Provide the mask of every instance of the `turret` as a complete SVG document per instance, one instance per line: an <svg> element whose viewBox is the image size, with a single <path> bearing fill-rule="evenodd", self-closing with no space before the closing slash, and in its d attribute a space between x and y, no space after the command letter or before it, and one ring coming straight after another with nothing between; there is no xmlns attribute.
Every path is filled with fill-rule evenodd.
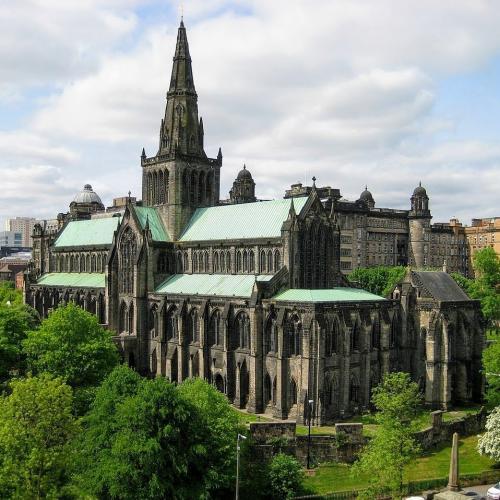
<svg viewBox="0 0 500 500"><path fill-rule="evenodd" d="M237 177L233 183L233 187L230 191L230 198L231 202L236 204L241 203L247 203L256 201L255 192L255 183L249 170L246 169L246 165L244 165L242 170L239 172Z"/></svg>
<svg viewBox="0 0 500 500"><path fill-rule="evenodd" d="M409 265L417 269L421 269L426 267L430 261L429 257L430 249L430 228L431 214L429 210L429 198L424 187L423 188L420 182L418 187L416 187L411 198L411 209L409 213L409 228L410 232L409 249Z"/></svg>

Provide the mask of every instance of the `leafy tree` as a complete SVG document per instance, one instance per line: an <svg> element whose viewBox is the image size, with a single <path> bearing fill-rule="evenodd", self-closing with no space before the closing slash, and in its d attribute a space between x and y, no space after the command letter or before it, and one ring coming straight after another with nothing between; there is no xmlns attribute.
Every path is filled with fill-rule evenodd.
<svg viewBox="0 0 500 500"><path fill-rule="evenodd" d="M348 275L348 280L351 282L358 282L362 288L377 295L386 296L390 293L396 284L403 279L406 271L406 268L402 266L376 266L378 267L362 268L358 268Z"/></svg>
<svg viewBox="0 0 500 500"><path fill-rule="evenodd" d="M53 498L59 496L68 480L67 466L70 461L71 452L68 443L77 434L79 427L72 414L72 389L59 378L53 378L46 373L38 377L11 381L12 393L8 396L0 399L0 498Z"/></svg>
<svg viewBox="0 0 500 500"><path fill-rule="evenodd" d="M495 461L500 463L500 406L497 406L490 414L487 418L486 431L478 440L478 451L482 454L488 456Z"/></svg>
<svg viewBox="0 0 500 500"><path fill-rule="evenodd" d="M12 305L0 304L0 383L6 381L12 374L23 374L25 367L25 356L23 351L22 342L26 338L27 332L35 327L38 323L38 314L31 308L22 304L13 303Z"/></svg>
<svg viewBox="0 0 500 500"><path fill-rule="evenodd" d="M226 397L210 384L199 378L185 380L178 388L181 396L193 405L197 410L202 422L200 437L204 440L198 445L205 447L206 459L205 463L206 475L205 481L208 491L218 491L218 496L223 491L232 490L234 483L236 462L235 449L238 434L244 431L238 415L230 405Z"/></svg>
<svg viewBox="0 0 500 500"><path fill-rule="evenodd" d="M496 339L491 341L490 345L483 351L483 365L488 387L487 386L486 396L489 406L495 407L500 405L500 339Z"/></svg>
<svg viewBox="0 0 500 500"><path fill-rule="evenodd" d="M23 298L21 290L15 288L14 283L7 281L0 281L0 306L11 305L23 305Z"/></svg>
<svg viewBox="0 0 500 500"><path fill-rule="evenodd" d="M269 480L271 496L272 499L280 500L291 499L301 492L304 473L302 468L298 461L293 457L279 452L272 460L269 466Z"/></svg>
<svg viewBox="0 0 500 500"><path fill-rule="evenodd" d="M376 434L363 451L360 458L354 465L352 470L353 474L363 473L367 475L369 483L368 489L361 495L367 498L372 498L380 494L389 492L395 497L400 497L403 489L403 474L405 466L415 457L419 450L418 446L412 434L416 430L413 422L422 399L418 389L418 385L412 381L407 373L389 373L384 378L381 384L373 390L372 402L378 411L376 415L376 419L380 426Z"/></svg>
<svg viewBox="0 0 500 500"><path fill-rule="evenodd" d="M149 379L142 378L127 367L121 366L114 369L98 390L90 411L83 419L85 429L78 442L79 457L76 463L77 482L81 489L98 498L141 499L176 499L208 497L212 488L221 481L218 473L225 473L220 451L216 448L224 438L211 443L207 439L213 438L213 430L207 428L208 421L214 421L201 414L201 408L207 409L211 401L222 407L211 392L196 398L196 405L190 402L175 385L163 378ZM219 423L221 430L228 428ZM183 390L190 393L190 387Z"/></svg>
<svg viewBox="0 0 500 500"><path fill-rule="evenodd" d="M61 377L74 388L84 388L96 386L109 374L119 361L118 353L110 332L99 325L96 317L70 302L68 305L59 307L48 316L41 324L39 329L29 332L24 344L28 365L35 373L48 372Z"/></svg>

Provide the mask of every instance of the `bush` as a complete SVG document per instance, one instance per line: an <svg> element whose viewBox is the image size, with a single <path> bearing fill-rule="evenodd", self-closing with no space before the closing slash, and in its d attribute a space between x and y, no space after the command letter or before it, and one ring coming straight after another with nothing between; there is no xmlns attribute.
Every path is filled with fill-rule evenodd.
<svg viewBox="0 0 500 500"><path fill-rule="evenodd" d="M281 453L273 458L269 466L269 479L271 494L271 498L278 500L295 498L301 491L303 478L303 471L301 466L295 458L285 454Z"/></svg>

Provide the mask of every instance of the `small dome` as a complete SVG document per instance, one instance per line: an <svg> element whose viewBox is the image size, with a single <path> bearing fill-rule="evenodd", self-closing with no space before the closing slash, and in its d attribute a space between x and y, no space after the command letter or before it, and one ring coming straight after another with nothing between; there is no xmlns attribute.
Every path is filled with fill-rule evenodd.
<svg viewBox="0 0 500 500"><path fill-rule="evenodd" d="M93 203L102 204L100 197L94 192L90 184L86 184L81 192L76 195L73 201L74 203L83 204L89 204Z"/></svg>
<svg viewBox="0 0 500 500"><path fill-rule="evenodd" d="M364 201L368 203L375 203L374 200L374 199L371 193L367 188L367 186L366 186L364 191L362 192L360 196L360 200Z"/></svg>
<svg viewBox="0 0 500 500"><path fill-rule="evenodd" d="M428 196L424 187L422 187L421 182L420 182L418 187L416 187L413 193L413 196Z"/></svg>
<svg viewBox="0 0 500 500"><path fill-rule="evenodd" d="M239 171L237 178L238 180L247 179L253 180L252 177L251 173L246 169L246 165L244 165L242 170Z"/></svg>

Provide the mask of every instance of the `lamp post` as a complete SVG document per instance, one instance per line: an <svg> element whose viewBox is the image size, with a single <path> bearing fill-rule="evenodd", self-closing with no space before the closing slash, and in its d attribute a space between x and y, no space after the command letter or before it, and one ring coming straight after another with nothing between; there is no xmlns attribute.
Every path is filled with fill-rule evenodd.
<svg viewBox="0 0 500 500"><path fill-rule="evenodd" d="M310 456L311 436L311 422L312 418L313 406L314 401L309 399L308 404L308 437L307 458L307 468L309 471L310 467Z"/></svg>
<svg viewBox="0 0 500 500"><path fill-rule="evenodd" d="M237 461L236 482L236 494L235 499L238 500L239 498L239 464L240 444L240 439L246 440L246 436L242 435L238 433L237 440L237 445L236 449L237 453Z"/></svg>

